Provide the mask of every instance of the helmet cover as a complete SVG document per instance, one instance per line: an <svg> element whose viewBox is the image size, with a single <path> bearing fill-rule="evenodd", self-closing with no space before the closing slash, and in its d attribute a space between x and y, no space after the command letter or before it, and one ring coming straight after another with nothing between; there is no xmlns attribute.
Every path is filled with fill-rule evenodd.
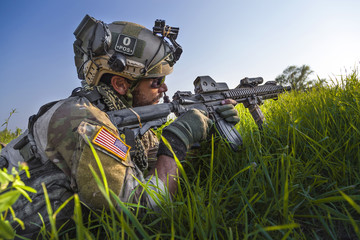
<svg viewBox="0 0 360 240"><path fill-rule="evenodd" d="M175 41L177 35L176 31L175 39L165 35L173 31L168 30L163 36L158 36L156 31L151 31L143 26L134 23L122 21L114 22L110 24L106 24L87 15L86 15L74 33L76 39L74 43L75 63L78 73L79 79L83 79L90 85L97 85L103 74L108 73L121 76L133 81L144 78L153 78L166 76L172 72L173 66L180 56L182 51L181 47ZM173 45L166 41L164 37L168 37Z"/></svg>

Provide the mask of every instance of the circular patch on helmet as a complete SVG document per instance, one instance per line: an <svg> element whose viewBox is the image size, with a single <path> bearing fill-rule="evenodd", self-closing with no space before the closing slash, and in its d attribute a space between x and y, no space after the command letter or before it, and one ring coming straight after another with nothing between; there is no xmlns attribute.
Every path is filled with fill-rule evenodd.
<svg viewBox="0 0 360 240"><path fill-rule="evenodd" d="M135 51L137 40L136 38L129 36L121 34L118 37L117 41L114 48L116 50L114 51L120 52L127 55L133 55Z"/></svg>

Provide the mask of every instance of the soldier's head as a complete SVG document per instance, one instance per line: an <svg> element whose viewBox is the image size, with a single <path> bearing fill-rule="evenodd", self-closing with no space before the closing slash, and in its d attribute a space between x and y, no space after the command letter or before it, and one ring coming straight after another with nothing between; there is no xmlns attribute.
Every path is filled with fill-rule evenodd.
<svg viewBox="0 0 360 240"><path fill-rule="evenodd" d="M182 52L180 45L175 41L178 33L178 28L172 28L166 25L164 21L160 20L155 20L155 25L152 31L138 24L127 22L114 22L110 24L106 24L87 15L86 15L75 31L76 41L74 42L75 64L77 68L79 79L85 80L89 86L93 86L97 85L102 81L106 82L112 85L115 90L124 89L129 93L134 95L134 105L143 104L136 101L144 96L136 97L143 94L144 86L150 86L150 91L161 93L168 89L164 82L165 76L171 73L174 65L179 58ZM171 43L165 40L165 37L169 39Z"/></svg>
<svg viewBox="0 0 360 240"><path fill-rule="evenodd" d="M144 78L138 81L136 85L131 91L133 106L139 106L152 105L158 103L161 98L162 98L164 93L168 90L165 81L164 83L165 77L160 77L156 78ZM123 77L118 75L111 74L105 73L102 77L100 81L104 83L113 87L113 89L121 95L126 95L131 87L133 82Z"/></svg>

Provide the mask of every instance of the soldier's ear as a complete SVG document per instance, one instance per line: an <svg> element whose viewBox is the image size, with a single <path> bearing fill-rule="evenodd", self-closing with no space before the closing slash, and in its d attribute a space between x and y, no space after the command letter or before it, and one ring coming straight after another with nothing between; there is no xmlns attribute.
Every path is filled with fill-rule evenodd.
<svg viewBox="0 0 360 240"><path fill-rule="evenodd" d="M118 76L117 77L116 75L111 78L111 84L115 91L119 93L121 95L125 95L127 92L130 86L130 85L125 78Z"/></svg>

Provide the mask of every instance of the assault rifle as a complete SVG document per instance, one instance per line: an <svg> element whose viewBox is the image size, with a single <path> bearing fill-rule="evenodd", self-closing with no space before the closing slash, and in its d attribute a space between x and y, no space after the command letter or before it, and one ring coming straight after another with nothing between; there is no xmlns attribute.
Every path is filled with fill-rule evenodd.
<svg viewBox="0 0 360 240"><path fill-rule="evenodd" d="M259 107L265 99L273 99L277 100L279 94L292 89L289 86L285 87L279 85L274 81L269 81L262 85L258 85L263 82L263 78L245 78L241 80L239 85L234 89L229 89L226 83L221 83L215 82L210 76L201 76L196 78L194 82L195 90L194 95L189 91L178 91L174 94L172 102L158 104L138 107L107 112L112 122L120 131L125 133L126 141L130 146L134 144L134 138L138 135L142 136L147 131L151 128L159 127L167 122L167 116L173 112L177 116L182 114L191 109L199 109L207 112L209 116L215 123L215 125L221 136L229 142L231 148L236 151L242 143L242 139L239 133L234 127L234 125L229 123L222 119L216 111L216 108L221 105L221 101L225 99L233 99L247 107L260 129L265 119Z"/></svg>

